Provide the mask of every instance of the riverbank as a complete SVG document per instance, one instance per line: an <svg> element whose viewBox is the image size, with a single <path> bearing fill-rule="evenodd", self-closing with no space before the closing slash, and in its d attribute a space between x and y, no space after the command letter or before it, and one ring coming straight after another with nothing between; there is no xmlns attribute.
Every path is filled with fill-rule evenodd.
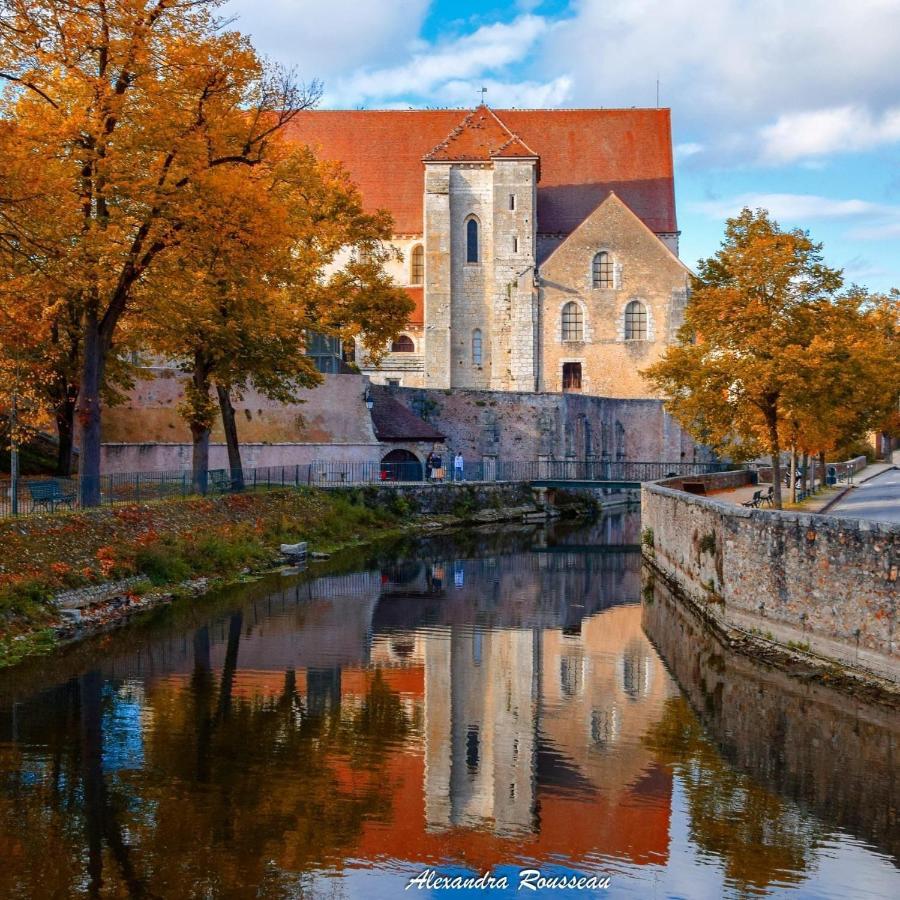
<svg viewBox="0 0 900 900"><path fill-rule="evenodd" d="M678 478L644 486L642 493L642 547L647 564L683 598L724 631L731 642L746 643L754 654L764 656L774 653L804 654L804 667L825 677L872 683L878 690L900 691L900 665L895 634L900 526L791 512L741 508L720 500L716 492L737 487L749 473L737 472L698 478L709 497L687 492Z"/></svg>
<svg viewBox="0 0 900 900"><path fill-rule="evenodd" d="M120 625L137 615L184 596L199 596L228 583L257 576L285 562L279 551L280 544L305 541L313 553L326 554L405 531L438 529L473 523L516 520L541 511L526 485L439 485L318 490L309 488L167 501L0 522L0 667L11 665L33 654L46 653L68 641L77 640ZM563 497L562 505L578 506L583 501Z"/></svg>

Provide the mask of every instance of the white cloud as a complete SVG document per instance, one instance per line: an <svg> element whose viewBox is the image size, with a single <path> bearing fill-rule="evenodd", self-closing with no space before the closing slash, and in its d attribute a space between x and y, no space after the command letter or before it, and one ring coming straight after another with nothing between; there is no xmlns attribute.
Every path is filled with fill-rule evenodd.
<svg viewBox="0 0 900 900"><path fill-rule="evenodd" d="M735 215L744 207L767 209L775 219L791 221L834 219L882 218L900 215L900 208L857 199L841 200L818 195L785 193L744 193L728 199L694 202L690 205L692 209L699 211L714 219L720 219Z"/></svg>
<svg viewBox="0 0 900 900"><path fill-rule="evenodd" d="M413 95L433 95L444 85L499 70L524 58L547 28L545 20L539 16L523 15L510 22L483 26L471 33L434 46L425 46L415 52L408 61L396 66L362 70L346 78L339 79L330 91L326 85L327 102L337 105ZM473 105L471 96L464 105Z"/></svg>
<svg viewBox="0 0 900 900"><path fill-rule="evenodd" d="M867 150L881 145L900 141L900 107L889 108L879 117L860 106L845 106L807 112L783 114L772 124L761 129L763 161L779 164L790 163L800 159L837 153Z"/></svg>
<svg viewBox="0 0 900 900"><path fill-rule="evenodd" d="M491 79L480 79L476 81L457 80L446 83L438 89L437 95L440 100L448 105L470 106L478 100L480 87L487 87L486 102L495 107L541 108L562 106L567 100L572 88L572 80L567 76L561 76L546 83L527 81L504 82Z"/></svg>
<svg viewBox="0 0 900 900"><path fill-rule="evenodd" d="M860 124L877 143L898 139L894 117L900 92L900 2L896 0L714 0L632 0L614 5L605 0L574 0L572 16L548 30L530 75L543 79L564 73L573 76L572 101L587 106L654 105L658 75L661 104L672 106L676 130L687 131L707 145L701 158L708 162L735 163L759 160L764 139L769 163L798 158L801 153L830 153L840 149L840 136L849 134L845 122L830 123L816 111L857 109ZM793 133L791 116L816 127L818 140Z"/></svg>
<svg viewBox="0 0 900 900"><path fill-rule="evenodd" d="M703 152L705 148L703 144L695 142L678 143L674 149L676 158L681 159L685 159L694 156Z"/></svg>
<svg viewBox="0 0 900 900"><path fill-rule="evenodd" d="M405 55L417 41L431 0L266 0L228 0L222 9L223 16L236 18L232 27L251 36L254 44L263 54L288 66L295 67L300 79L324 78L327 87L334 76L361 66L384 64L400 55Z"/></svg>

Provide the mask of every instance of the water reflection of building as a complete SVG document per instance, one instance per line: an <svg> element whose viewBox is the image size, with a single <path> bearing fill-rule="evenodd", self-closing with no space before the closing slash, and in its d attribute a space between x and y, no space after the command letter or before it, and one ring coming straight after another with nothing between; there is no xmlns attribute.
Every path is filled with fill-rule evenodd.
<svg viewBox="0 0 900 900"><path fill-rule="evenodd" d="M425 792L426 828L439 830L453 826L491 825L498 835L531 830L535 811L534 766L537 732L539 632L528 630L484 631L480 629L453 628L448 632L430 633L426 639L425 668L425 747L426 765Z"/></svg>

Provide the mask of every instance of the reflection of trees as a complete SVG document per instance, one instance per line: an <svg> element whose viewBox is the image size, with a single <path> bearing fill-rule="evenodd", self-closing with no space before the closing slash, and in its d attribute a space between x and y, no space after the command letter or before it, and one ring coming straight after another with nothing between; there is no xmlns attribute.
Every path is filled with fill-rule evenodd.
<svg viewBox="0 0 900 900"><path fill-rule="evenodd" d="M2 771L11 773L0 785L0 849L6 862L0 869L0 896L68 896L87 885L94 894L141 896L263 896L297 888L300 871L341 861L358 839L367 818L389 819L392 798L384 768L390 751L405 738L411 726L399 698L377 670L357 703L330 702L314 710L298 690L295 672L285 672L281 691L271 696L241 695L236 669L241 632L240 615L231 618L222 673L211 670L209 636L203 628L194 635L195 668L189 682L161 680L142 705L143 766L116 770L105 762L104 710L112 710L117 698L96 674L83 676L34 715L30 744L37 738L48 746L48 754L40 754L41 778L28 778L29 759L2 758Z"/></svg>
<svg viewBox="0 0 900 900"><path fill-rule="evenodd" d="M818 838L809 819L783 801L777 794L762 787L752 779L736 772L727 764L704 734L698 719L684 696L666 700L663 717L648 732L644 740L663 764L670 765L683 783L689 806L691 838L703 849L723 859L726 876L742 893L759 891L775 881L799 882L807 870L812 852Z"/></svg>

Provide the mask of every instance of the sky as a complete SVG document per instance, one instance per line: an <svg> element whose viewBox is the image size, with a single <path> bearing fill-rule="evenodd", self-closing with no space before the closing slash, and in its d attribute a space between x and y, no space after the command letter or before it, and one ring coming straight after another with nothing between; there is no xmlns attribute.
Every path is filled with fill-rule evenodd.
<svg viewBox="0 0 900 900"><path fill-rule="evenodd" d="M900 284L900 0L509 0L233 0L226 0L224 11L265 57L294 69L301 80L322 79L324 108L474 107L484 86L488 105L498 108L656 106L659 81L659 104L672 109L681 256L689 266L717 251L725 219L745 205L766 207L784 227L801 227L823 242L827 263L844 269L846 280L879 291Z"/></svg>

